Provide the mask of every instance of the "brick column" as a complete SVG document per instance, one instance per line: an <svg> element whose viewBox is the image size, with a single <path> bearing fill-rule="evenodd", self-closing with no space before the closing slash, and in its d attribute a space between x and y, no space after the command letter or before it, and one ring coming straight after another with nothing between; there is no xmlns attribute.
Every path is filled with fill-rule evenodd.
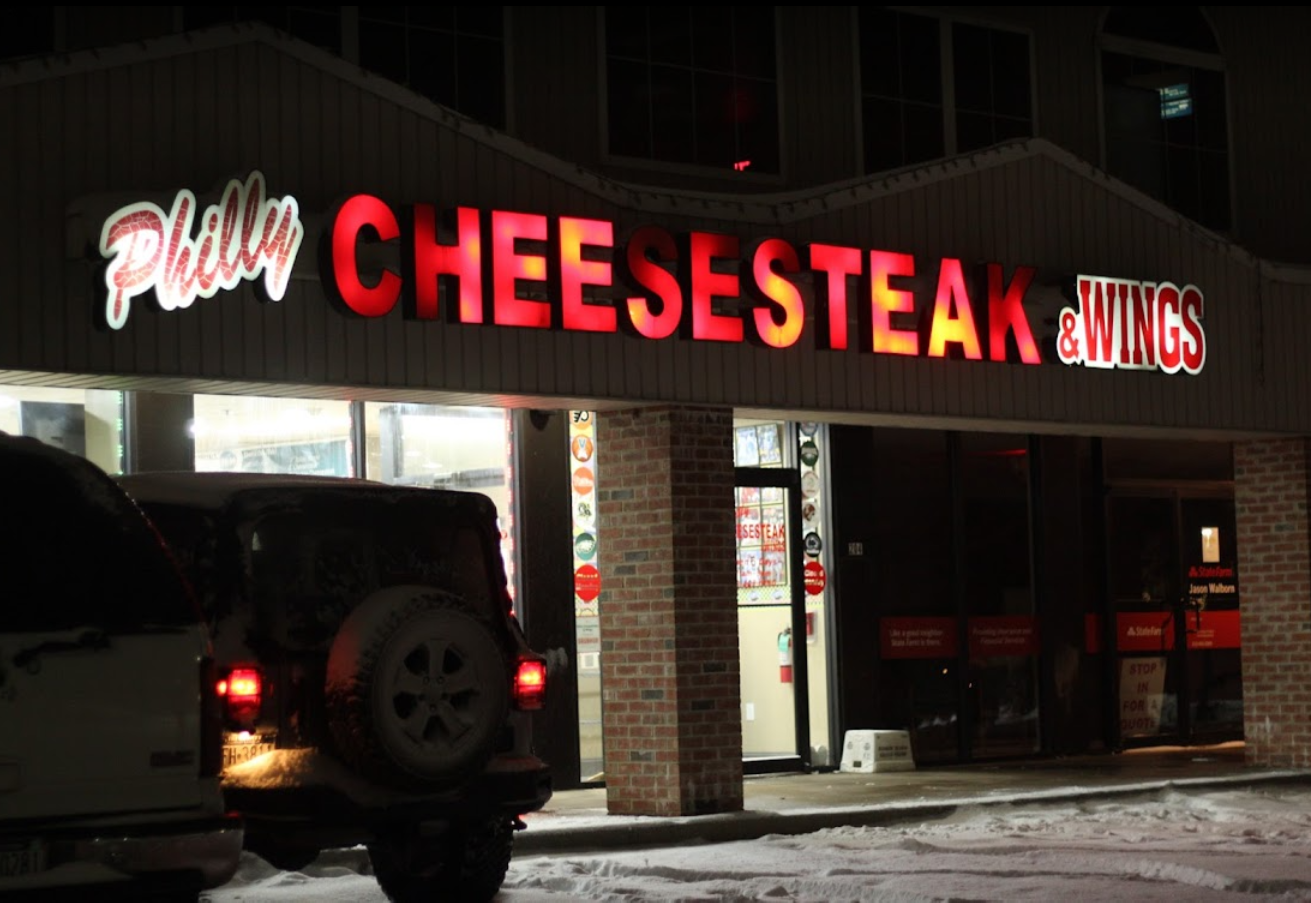
<svg viewBox="0 0 1311 903"><path fill-rule="evenodd" d="M732 412L725 409L662 407L599 413L597 424L598 445L605 450L597 477L598 526L602 536L600 616L605 771L608 811L612 814L670 816L738 811L744 807L733 490Z"/></svg>
<svg viewBox="0 0 1311 903"><path fill-rule="evenodd" d="M1242 620L1242 668L1246 761L1254 766L1311 767L1311 527L1308 520L1308 496L1311 486L1311 439L1295 438L1242 442L1235 445L1237 532Z"/></svg>

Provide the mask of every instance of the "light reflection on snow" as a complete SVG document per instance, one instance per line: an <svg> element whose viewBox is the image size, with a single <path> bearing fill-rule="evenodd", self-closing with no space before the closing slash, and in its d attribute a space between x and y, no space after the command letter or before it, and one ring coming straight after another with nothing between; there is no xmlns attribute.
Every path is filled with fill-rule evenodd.
<svg viewBox="0 0 1311 903"><path fill-rule="evenodd" d="M558 903L562 901L803 901L809 903L977 900L1031 901L1114 899L1141 901L1311 901L1311 786L1273 784L1253 789L1167 790L1137 796L1045 804L1032 802L963 806L937 821L891 827L838 827L800 835L773 834L753 841L578 855L519 856L512 863L499 903ZM207 895L213 903L386 903L369 872L364 849L329 851L303 873L277 872L249 855L234 882Z"/></svg>

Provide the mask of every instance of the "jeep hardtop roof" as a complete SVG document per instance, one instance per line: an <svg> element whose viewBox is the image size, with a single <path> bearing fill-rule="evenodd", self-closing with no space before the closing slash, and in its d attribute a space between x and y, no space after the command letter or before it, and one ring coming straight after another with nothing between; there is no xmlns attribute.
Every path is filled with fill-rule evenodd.
<svg viewBox="0 0 1311 903"><path fill-rule="evenodd" d="M427 502L450 509L462 510L475 517L495 517L495 506L490 498L479 492L393 484L358 478L329 476L215 471L202 472L159 471L123 475L117 479L138 503L196 507L215 512L237 506L243 509L275 505L294 505L298 498L332 495L384 502L403 500L410 503Z"/></svg>

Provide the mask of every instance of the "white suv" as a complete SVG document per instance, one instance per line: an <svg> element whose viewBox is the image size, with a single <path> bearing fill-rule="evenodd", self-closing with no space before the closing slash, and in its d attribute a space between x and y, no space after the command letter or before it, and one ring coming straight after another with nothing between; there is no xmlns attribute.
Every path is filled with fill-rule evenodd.
<svg viewBox="0 0 1311 903"><path fill-rule="evenodd" d="M0 434L0 702L0 896L106 899L117 896L138 901L165 894L171 900L196 900L202 890L227 883L237 869L244 837L240 818L226 812L221 793L221 715L209 637L192 593L152 524L114 482L92 462L34 439Z"/></svg>

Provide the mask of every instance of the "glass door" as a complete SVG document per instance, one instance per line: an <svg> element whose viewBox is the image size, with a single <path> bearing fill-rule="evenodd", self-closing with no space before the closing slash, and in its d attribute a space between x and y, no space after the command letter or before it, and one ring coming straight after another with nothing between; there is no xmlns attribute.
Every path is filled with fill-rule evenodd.
<svg viewBox="0 0 1311 903"><path fill-rule="evenodd" d="M1234 509L1232 498L1193 498L1165 494L1117 495L1110 499L1108 544L1115 679L1118 686L1118 728L1122 745L1211 742L1242 737L1242 706L1239 611Z"/></svg>
<svg viewBox="0 0 1311 903"><path fill-rule="evenodd" d="M810 766L808 683L803 545L799 538L802 519L800 479L796 470L788 468L737 467L735 501L742 722L744 769L748 774L805 769Z"/></svg>

